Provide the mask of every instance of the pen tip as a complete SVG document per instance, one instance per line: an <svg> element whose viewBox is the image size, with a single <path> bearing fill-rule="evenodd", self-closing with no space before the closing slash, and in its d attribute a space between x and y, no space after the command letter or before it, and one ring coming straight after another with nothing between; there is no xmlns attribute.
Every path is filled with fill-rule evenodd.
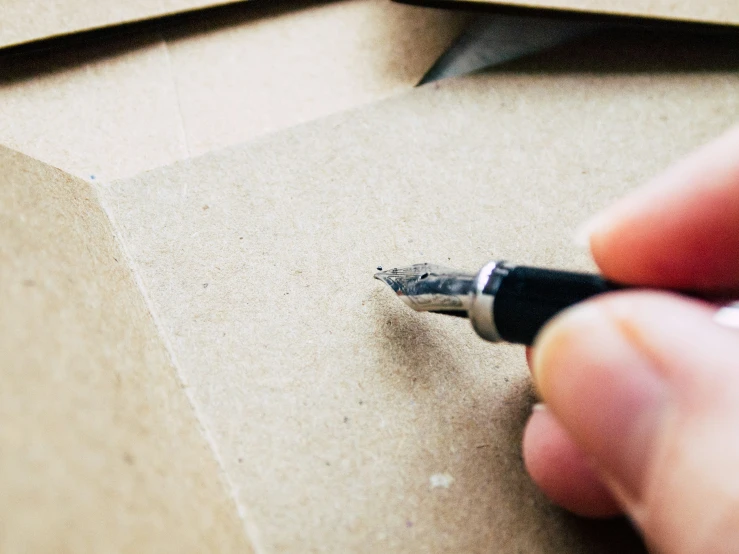
<svg viewBox="0 0 739 554"><path fill-rule="evenodd" d="M474 275L434 264L425 263L404 267L397 267L378 272L373 276L387 285L408 305L416 311L457 311L462 312L466 311Z"/></svg>
<svg viewBox="0 0 739 554"><path fill-rule="evenodd" d="M374 274L374 278L384 283L392 288L396 292L398 292L398 289L396 281L396 275L397 269L391 269L383 270L381 265L378 268L379 271Z"/></svg>

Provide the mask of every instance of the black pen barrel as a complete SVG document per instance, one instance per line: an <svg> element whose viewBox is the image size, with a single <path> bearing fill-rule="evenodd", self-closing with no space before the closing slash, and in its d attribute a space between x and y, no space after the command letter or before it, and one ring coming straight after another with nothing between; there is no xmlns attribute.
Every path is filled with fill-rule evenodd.
<svg viewBox="0 0 739 554"><path fill-rule="evenodd" d="M508 342L531 345L538 333L547 322L559 313L571 306L597 295L617 290L621 287L596 275L590 274L551 270L532 267L518 266L510 269L507 275L496 283L497 290L487 292L494 296L493 307L493 320L500 338Z"/></svg>

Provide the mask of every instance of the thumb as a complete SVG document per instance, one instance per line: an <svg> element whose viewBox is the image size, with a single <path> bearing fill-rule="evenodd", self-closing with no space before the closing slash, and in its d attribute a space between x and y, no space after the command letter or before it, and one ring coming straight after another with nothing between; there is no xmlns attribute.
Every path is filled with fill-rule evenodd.
<svg viewBox="0 0 739 554"><path fill-rule="evenodd" d="M598 472L656 551L679 553L734 551L739 543L739 349L738 333L714 322L715 308L668 294L641 292L613 293L570 310L547 326L536 342L533 362L535 381L543 399L580 448L591 458Z"/></svg>

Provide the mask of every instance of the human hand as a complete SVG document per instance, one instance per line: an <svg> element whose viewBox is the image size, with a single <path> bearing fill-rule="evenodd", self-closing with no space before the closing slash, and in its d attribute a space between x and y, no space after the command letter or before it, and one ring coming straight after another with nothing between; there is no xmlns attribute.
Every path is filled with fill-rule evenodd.
<svg viewBox="0 0 739 554"><path fill-rule="evenodd" d="M674 553L739 551L739 332L715 322L716 305L664 292L615 292L568 310L542 330L529 357L536 385L543 402L531 415L524 437L524 458L531 477L552 500L577 514L598 517L626 513L642 531L649 545L659 551ZM603 274L614 281L649 287L693 290L739 298L739 127L604 212L587 226L591 251Z"/></svg>

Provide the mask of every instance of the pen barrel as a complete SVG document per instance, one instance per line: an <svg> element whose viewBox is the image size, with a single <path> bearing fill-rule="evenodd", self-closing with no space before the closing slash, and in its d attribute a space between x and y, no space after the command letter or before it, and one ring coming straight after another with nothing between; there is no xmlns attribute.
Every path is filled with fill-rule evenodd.
<svg viewBox="0 0 739 554"><path fill-rule="evenodd" d="M538 333L547 322L565 309L594 296L623 288L618 285L592 274L558 271L531 267L517 266L511 268L505 276L496 283L497 290L488 292L494 296L493 307L493 320L500 338L508 342L531 345Z"/></svg>

